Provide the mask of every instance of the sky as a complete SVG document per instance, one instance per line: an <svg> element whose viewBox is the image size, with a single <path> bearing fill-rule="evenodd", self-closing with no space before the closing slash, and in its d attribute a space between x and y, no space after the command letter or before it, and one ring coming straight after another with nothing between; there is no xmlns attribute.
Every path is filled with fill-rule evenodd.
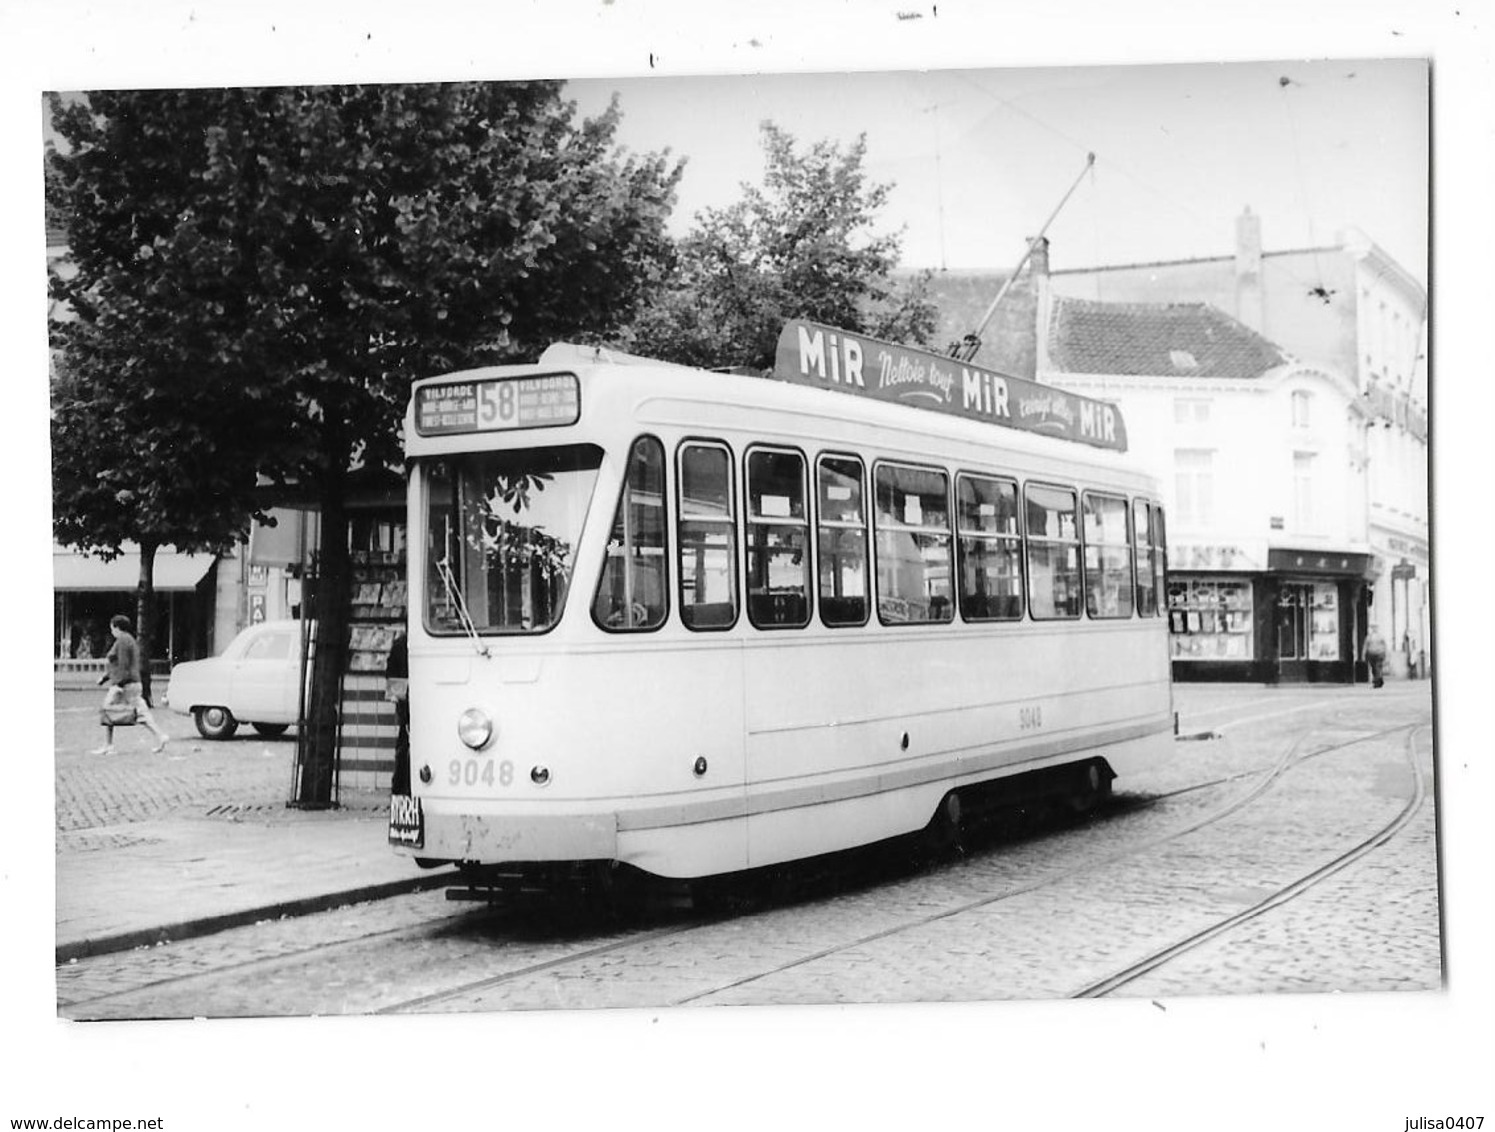
<svg viewBox="0 0 1495 1132"><path fill-rule="evenodd" d="M8 918L0 967L10 1046L0 1117L167 1115L166 1129L474 1124L520 1128L590 1123L667 1127L704 1118L724 1128L909 1126L964 1116L1051 1128L1389 1128L1421 1115L1495 1114L1488 1067L1495 1062L1495 905L1488 800L1495 792L1486 714L1494 666L1478 603L1495 551L1481 453L1495 409L1488 348L1490 255L1495 249L1495 0L1253 0L1253 4L1192 5L1170 0L776 0L699 6L676 0L360 0L159 0L144 6L90 0L0 0L0 346L7 382L7 641L7 856L0 883ZM475 1018L74 1026L57 1023L53 979L50 673L50 510L40 103L48 89L562 77L590 109L620 90L625 144L689 157L676 231L701 208L728 204L762 173L756 126L768 117L805 142L868 133L868 173L896 185L884 222L903 227L906 264L1007 270L1095 152L1096 162L1049 231L1054 268L1232 253L1234 219L1248 204L1261 218L1266 251L1330 242L1348 224L1360 228L1431 290L1439 810L1449 991L1436 995L1254 996L1202 1001L999 1004L923 1009L707 1010ZM1432 65L1433 175L1428 175L1426 60Z"/></svg>
<svg viewBox="0 0 1495 1132"><path fill-rule="evenodd" d="M1350 225L1361 229L1425 285L1428 259L1429 63L1421 58L1321 62L1264 62L943 70L577 81L567 88L583 113L595 114L616 91L623 114L618 141L638 152L668 149L687 161L673 225L679 233L703 207L724 207L740 197L741 182L761 183L763 167L758 124L767 119L789 131L804 148L823 139L846 145L865 132L867 175L892 187L881 221L882 230L903 229L903 264L915 268L1004 269L1014 264L1071 187L1075 189L1048 229L1054 269L1233 254L1235 218L1248 206L1261 217L1266 251L1324 246Z"/></svg>

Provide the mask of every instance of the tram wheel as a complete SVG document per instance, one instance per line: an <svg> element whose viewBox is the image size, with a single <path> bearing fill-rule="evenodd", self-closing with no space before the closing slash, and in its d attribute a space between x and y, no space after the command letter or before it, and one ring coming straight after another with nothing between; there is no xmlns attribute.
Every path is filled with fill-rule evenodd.
<svg viewBox="0 0 1495 1132"><path fill-rule="evenodd" d="M1098 763L1092 762L1080 769L1075 788L1066 795L1066 802L1071 812L1077 815L1087 814L1096 809L1111 793L1111 777Z"/></svg>
<svg viewBox="0 0 1495 1132"><path fill-rule="evenodd" d="M238 730L238 722L226 707L218 706L196 707L193 712L194 721L198 731L204 738L212 740L225 740L231 738Z"/></svg>
<svg viewBox="0 0 1495 1132"><path fill-rule="evenodd" d="M927 850L937 855L943 855L959 847L962 813L962 802L958 792L952 791L944 796L924 832L924 845Z"/></svg>

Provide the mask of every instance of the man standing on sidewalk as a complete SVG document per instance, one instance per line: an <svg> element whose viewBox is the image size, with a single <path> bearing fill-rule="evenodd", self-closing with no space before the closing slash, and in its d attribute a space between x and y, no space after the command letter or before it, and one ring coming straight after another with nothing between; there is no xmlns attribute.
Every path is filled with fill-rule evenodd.
<svg viewBox="0 0 1495 1132"><path fill-rule="evenodd" d="M1364 646L1364 657L1369 667L1373 688L1382 688L1384 681L1384 667L1387 655L1387 643L1376 627L1372 625L1368 630Z"/></svg>
<svg viewBox="0 0 1495 1132"><path fill-rule="evenodd" d="M142 694L139 651L136 641L130 632L131 622L121 613L111 618L110 629L115 641L106 655L108 668L100 683L111 686L104 703L111 705L133 705L137 717L158 737L152 752L159 753L165 749L169 737L155 721ZM103 746L89 753L102 755L117 753L113 743L114 726L105 715L103 725L106 729L106 740Z"/></svg>

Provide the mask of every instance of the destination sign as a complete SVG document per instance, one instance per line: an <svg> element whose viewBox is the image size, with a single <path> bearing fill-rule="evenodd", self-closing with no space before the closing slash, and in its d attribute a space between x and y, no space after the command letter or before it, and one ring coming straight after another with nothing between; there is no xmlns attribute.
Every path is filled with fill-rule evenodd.
<svg viewBox="0 0 1495 1132"><path fill-rule="evenodd" d="M841 391L1119 451L1127 451L1125 426L1119 407L1035 382L975 367L956 358L884 341L801 320L791 320L780 333L772 377L779 380Z"/></svg>
<svg viewBox="0 0 1495 1132"><path fill-rule="evenodd" d="M415 427L419 435L428 436L562 426L575 423L579 418L580 404L579 381L573 373L457 382L420 387L415 406Z"/></svg>

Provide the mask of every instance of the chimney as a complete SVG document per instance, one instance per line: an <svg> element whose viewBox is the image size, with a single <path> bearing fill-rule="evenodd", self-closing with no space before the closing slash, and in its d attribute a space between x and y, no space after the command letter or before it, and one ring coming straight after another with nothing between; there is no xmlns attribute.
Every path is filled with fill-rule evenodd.
<svg viewBox="0 0 1495 1132"><path fill-rule="evenodd" d="M1246 205L1244 213L1236 219L1236 250L1235 254L1236 298L1235 316L1239 322L1260 333L1264 332L1262 271L1262 244L1260 218Z"/></svg>
<svg viewBox="0 0 1495 1132"><path fill-rule="evenodd" d="M1040 236L1033 249L1031 259L1031 272L1032 284L1035 295L1035 379L1041 382L1050 366L1049 338L1052 307L1052 295L1050 275L1049 242L1047 238Z"/></svg>

